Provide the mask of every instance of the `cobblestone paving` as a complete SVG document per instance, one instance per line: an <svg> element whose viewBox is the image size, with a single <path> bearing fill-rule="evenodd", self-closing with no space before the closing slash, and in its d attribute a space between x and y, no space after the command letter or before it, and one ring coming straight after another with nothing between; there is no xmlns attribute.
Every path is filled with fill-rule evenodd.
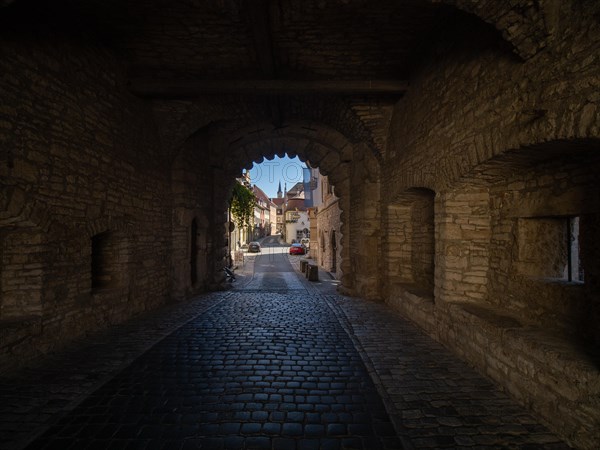
<svg viewBox="0 0 600 450"><path fill-rule="evenodd" d="M166 307L91 337L29 369L0 378L0 449L21 449L36 436L40 437L27 448L112 448L216 448L269 448L273 449L336 448L426 448L517 449L569 448L482 376L382 304L335 295L329 275L321 272L318 284L295 278L288 261L256 259L258 271L253 271L254 257L245 267L233 291L206 295L192 302ZM288 257L297 271L300 259Z"/></svg>
<svg viewBox="0 0 600 450"><path fill-rule="evenodd" d="M497 387L409 322L391 312L386 305L343 296L327 296L361 352L382 395L400 437L413 448L474 448L565 449L570 448Z"/></svg>
<svg viewBox="0 0 600 450"><path fill-rule="evenodd" d="M318 298L306 295L261 294L238 292L184 326L147 352L119 375L98 390L29 448L134 448L254 448L276 449L402 448L383 404L354 346L327 305Z"/></svg>
<svg viewBox="0 0 600 450"><path fill-rule="evenodd" d="M14 373L0 375L0 449L20 449L37 434L43 430L58 417L70 410L94 390L103 384L142 353L194 317L210 308L224 299L229 293L211 293L185 303L171 305L141 315L130 321L93 334L74 343L62 351L40 359L30 366Z"/></svg>
<svg viewBox="0 0 600 450"><path fill-rule="evenodd" d="M255 273L252 279L243 289L244 291L252 290L265 292L263 291L280 291L301 290L306 292L305 286L294 272L280 272L273 275L262 273Z"/></svg>

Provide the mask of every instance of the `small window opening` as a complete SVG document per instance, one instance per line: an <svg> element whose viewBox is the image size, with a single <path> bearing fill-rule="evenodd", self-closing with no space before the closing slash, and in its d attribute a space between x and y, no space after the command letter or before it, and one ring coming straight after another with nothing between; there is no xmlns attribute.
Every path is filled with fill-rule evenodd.
<svg viewBox="0 0 600 450"><path fill-rule="evenodd" d="M112 274L110 270L111 251L110 238L111 236L109 232L103 232L92 237L91 273L92 283L92 289L94 290L107 288L111 286L112 278Z"/></svg>
<svg viewBox="0 0 600 450"><path fill-rule="evenodd" d="M580 258L580 217L576 216L574 217L568 217L566 220L566 229L567 240L566 244L567 252L567 264L565 268L565 274L564 278L569 281L582 282L584 281L584 273Z"/></svg>
<svg viewBox="0 0 600 450"><path fill-rule="evenodd" d="M191 226L190 252L190 269L191 271L190 276L192 287L196 284L198 280L198 245L197 241L198 231L198 227L196 219L193 219Z"/></svg>
<svg viewBox="0 0 600 450"><path fill-rule="evenodd" d="M584 281L584 271L581 261L580 216L560 216L558 217L538 217L519 220L519 270L522 274L538 278L545 278L580 283Z"/></svg>
<svg viewBox="0 0 600 450"><path fill-rule="evenodd" d="M331 272L336 272L337 268L337 243L336 234L335 230L332 230L331 237L332 262L331 267Z"/></svg>

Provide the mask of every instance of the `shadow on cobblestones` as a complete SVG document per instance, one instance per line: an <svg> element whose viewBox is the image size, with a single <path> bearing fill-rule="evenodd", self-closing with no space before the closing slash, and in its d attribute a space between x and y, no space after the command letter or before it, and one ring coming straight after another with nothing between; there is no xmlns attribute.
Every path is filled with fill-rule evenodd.
<svg viewBox="0 0 600 450"><path fill-rule="evenodd" d="M245 280L226 293L207 294L189 302L169 306L85 339L70 349L43 360L37 366L0 379L0 449L51 449L234 449L238 448L291 449L465 448L563 449L568 447L499 389L384 304L335 295L333 283L312 283L294 274L299 270L299 258L269 255L267 260L252 259L244 268Z"/></svg>
<svg viewBox="0 0 600 450"><path fill-rule="evenodd" d="M402 448L383 404L352 343L326 304L312 296L237 293L184 326L147 352L115 378L94 393L29 448L166 448L173 449L186 448L366 448Z"/></svg>

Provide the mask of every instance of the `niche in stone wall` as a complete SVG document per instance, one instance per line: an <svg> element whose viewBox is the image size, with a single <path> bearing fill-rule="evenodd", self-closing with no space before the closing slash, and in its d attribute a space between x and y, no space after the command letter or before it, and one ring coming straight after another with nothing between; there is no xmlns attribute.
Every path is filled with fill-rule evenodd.
<svg viewBox="0 0 600 450"><path fill-rule="evenodd" d="M331 266L330 271L334 273L337 271L337 239L335 230L331 230Z"/></svg>
<svg viewBox="0 0 600 450"><path fill-rule="evenodd" d="M190 224L189 233L189 259L190 281L190 287L194 289L201 288L207 273L207 229L200 225L204 224L195 217Z"/></svg>
<svg viewBox="0 0 600 450"><path fill-rule="evenodd" d="M321 229L319 241L320 243L320 250L319 254L320 258L320 265L324 267L325 261L326 243L325 239L325 235L323 231Z"/></svg>
<svg viewBox="0 0 600 450"><path fill-rule="evenodd" d="M190 228L189 248L190 254L190 286L193 288L200 288L203 280L207 273L207 232L206 228L200 226L198 219L194 218L192 221Z"/></svg>
<svg viewBox="0 0 600 450"><path fill-rule="evenodd" d="M428 189L411 189L403 194L392 204L388 205L387 216L387 228L386 239L387 253L386 257L387 277L391 286L400 285L419 296L433 299L434 281L435 228L434 221L434 203L435 193Z"/></svg>
<svg viewBox="0 0 600 450"><path fill-rule="evenodd" d="M198 229L197 220L193 218L190 233L191 233L190 240L190 280L192 287L196 285L198 281Z"/></svg>
<svg viewBox="0 0 600 450"><path fill-rule="evenodd" d="M580 256L580 216L565 216L563 217L549 217L519 218L517 228L517 243L518 249L516 265L520 273L526 276L549 280L559 280L571 282L584 282L584 271Z"/></svg>
<svg viewBox="0 0 600 450"><path fill-rule="evenodd" d="M490 188L492 234L490 255L489 298L492 303L515 313L526 322L542 326L544 330L577 335L585 340L600 342L597 320L600 316L600 298L598 294L598 256L600 252L600 228L598 224L600 213L600 196L597 191L600 180L600 159L594 147L584 142L569 144L561 142L542 148L536 148L507 156L485 172L496 177L497 182Z"/></svg>
<svg viewBox="0 0 600 450"><path fill-rule="evenodd" d="M91 287L93 292L109 289L116 289L124 287L128 274L128 267L130 256L129 241L124 233L115 231L105 231L91 237Z"/></svg>

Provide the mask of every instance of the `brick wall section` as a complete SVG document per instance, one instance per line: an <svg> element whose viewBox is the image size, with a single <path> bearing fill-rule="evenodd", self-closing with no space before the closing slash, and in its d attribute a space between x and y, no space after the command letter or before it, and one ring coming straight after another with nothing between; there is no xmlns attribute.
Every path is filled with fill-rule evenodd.
<svg viewBox="0 0 600 450"><path fill-rule="evenodd" d="M3 327L2 344L0 348L0 368L8 360L13 366L91 330L121 321L138 312L165 302L169 297L170 214L169 179L157 150L151 119L144 107L120 88L124 84L116 61L102 49L85 43L75 44L55 36L43 36L38 40L2 40L0 65L4 80L0 88L0 145L6 150L0 163L1 183L23 193L20 206L4 214L0 229L3 253L2 280L2 321L11 320L11 326ZM118 231L127 242L128 254L117 258L129 258L120 288L91 292L91 237L104 231ZM31 281L30 287L34 292L23 291L17 296L12 290L11 283ZM30 250L19 255L9 251L16 245ZM11 270L22 264L21 277L13 277ZM24 302L29 305L18 314L14 304ZM12 227L25 226L18 231Z"/></svg>

